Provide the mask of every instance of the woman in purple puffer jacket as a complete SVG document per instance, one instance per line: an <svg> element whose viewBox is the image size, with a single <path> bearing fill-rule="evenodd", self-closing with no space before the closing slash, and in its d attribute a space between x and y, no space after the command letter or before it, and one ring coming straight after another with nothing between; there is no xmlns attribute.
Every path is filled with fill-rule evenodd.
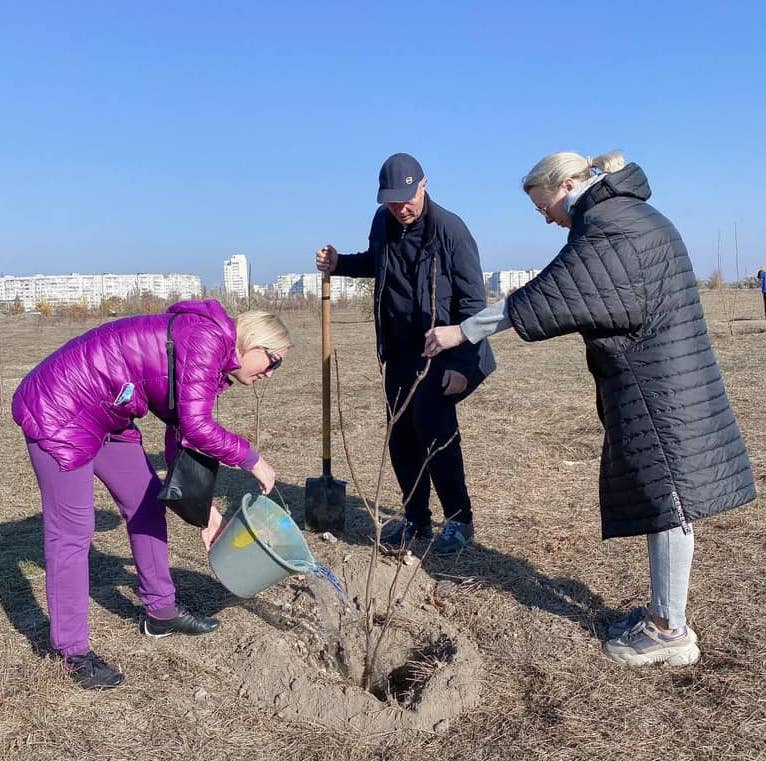
<svg viewBox="0 0 766 761"><path fill-rule="evenodd" d="M160 637L175 633L207 634L220 625L215 618L196 617L176 603L174 585L170 576L165 508L156 498L162 486L143 449L140 433L132 421L151 412L167 423L166 460L174 458L176 440L223 462L252 472L266 494L274 487L275 473L246 440L221 426L213 417L214 400L235 380L247 385L272 374L291 345L289 334L279 318L262 312L246 312L233 320L216 300L178 302L164 314L131 317L104 324L72 340L42 361L23 379L13 397L12 416L23 431L42 497L47 597L52 648L60 652L71 675L85 688L116 688L125 677L90 650L88 619L89 590L88 555L95 524L93 489L94 474L106 485L125 519L139 582L139 593L147 611L140 628L145 635ZM168 365L166 347L168 322L174 314L172 333L175 349L175 411L168 410ZM209 526L201 534L208 549L221 525L221 515L213 507Z"/></svg>

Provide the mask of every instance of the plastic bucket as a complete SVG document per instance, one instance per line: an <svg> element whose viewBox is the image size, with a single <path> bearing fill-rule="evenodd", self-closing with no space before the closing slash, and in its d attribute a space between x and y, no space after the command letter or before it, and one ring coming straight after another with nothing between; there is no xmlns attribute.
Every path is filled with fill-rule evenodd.
<svg viewBox="0 0 766 761"><path fill-rule="evenodd" d="M250 493L242 498L241 506L219 535L210 549L209 560L215 575L226 588L237 596L245 598L252 597L273 584L278 582L290 575L310 572L316 563L300 530L287 512L266 496L261 495L255 500Z"/></svg>

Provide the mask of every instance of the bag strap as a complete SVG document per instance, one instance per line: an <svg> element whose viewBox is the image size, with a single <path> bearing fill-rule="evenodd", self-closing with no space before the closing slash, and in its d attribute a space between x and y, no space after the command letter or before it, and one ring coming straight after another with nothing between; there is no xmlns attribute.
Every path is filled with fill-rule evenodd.
<svg viewBox="0 0 766 761"><path fill-rule="evenodd" d="M175 409L175 351L171 328L173 322L178 315L177 313L171 316L168 322L167 329L166 349L168 364L168 408L170 412Z"/></svg>

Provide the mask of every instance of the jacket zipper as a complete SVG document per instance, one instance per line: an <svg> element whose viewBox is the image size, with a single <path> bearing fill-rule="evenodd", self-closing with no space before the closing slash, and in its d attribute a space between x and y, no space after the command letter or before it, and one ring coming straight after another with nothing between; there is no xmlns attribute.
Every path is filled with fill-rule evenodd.
<svg viewBox="0 0 766 761"><path fill-rule="evenodd" d="M382 327L381 306L383 290L385 286L388 266L389 248L388 243L385 243L385 252L383 277L378 291L377 308L377 327L376 336L382 336ZM382 342L380 338L377 339L377 352L379 364L382 362Z"/></svg>

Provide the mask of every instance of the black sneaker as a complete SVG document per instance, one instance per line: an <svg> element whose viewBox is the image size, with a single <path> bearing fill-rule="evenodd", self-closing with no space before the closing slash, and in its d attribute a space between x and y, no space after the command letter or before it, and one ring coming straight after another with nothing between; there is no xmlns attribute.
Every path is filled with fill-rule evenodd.
<svg viewBox="0 0 766 761"><path fill-rule="evenodd" d="M144 617L140 625L141 632L147 636L159 638L168 636L172 634L201 635L213 632L220 626L220 620L210 617L202 617L198 618L191 614L186 608L178 606L178 615L170 619L156 619L148 614Z"/></svg>
<svg viewBox="0 0 766 761"><path fill-rule="evenodd" d="M398 549L402 547L406 547L415 539L423 539L430 540L433 536L433 530L430 523L422 524L416 524L406 519L402 519L394 523L382 531L380 542L384 547L389 548Z"/></svg>
<svg viewBox="0 0 766 761"><path fill-rule="evenodd" d="M119 671L105 662L92 651L82 655L64 657L65 668L73 679L85 689L110 689L120 686L124 681L124 675Z"/></svg>

